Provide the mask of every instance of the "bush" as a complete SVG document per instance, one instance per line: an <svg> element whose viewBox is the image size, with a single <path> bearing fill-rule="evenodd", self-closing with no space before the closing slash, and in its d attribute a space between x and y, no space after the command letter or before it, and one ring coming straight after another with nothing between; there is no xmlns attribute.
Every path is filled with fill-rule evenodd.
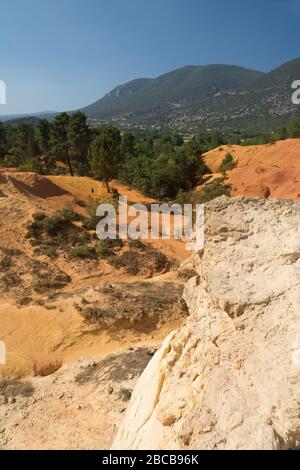
<svg viewBox="0 0 300 470"><path fill-rule="evenodd" d="M43 221L43 226L44 232L50 236L55 236L61 234L63 234L66 223L67 220L65 219L64 214L59 212L59 213L55 214L52 216L46 217Z"/></svg>
<svg viewBox="0 0 300 470"><path fill-rule="evenodd" d="M169 261L166 256L162 253L150 247L146 247L144 244L144 249L138 251L135 249L133 249L126 251L119 256L110 259L110 264L117 269L125 269L127 273L133 276L137 275L141 272L149 271L150 275L154 273L160 272L169 266Z"/></svg>
<svg viewBox="0 0 300 470"><path fill-rule="evenodd" d="M39 255L43 255L48 257L53 258L57 256L57 248L56 248L53 246L47 244L43 244L36 248L34 252Z"/></svg>
<svg viewBox="0 0 300 470"><path fill-rule="evenodd" d="M0 262L0 271L5 271L9 269L12 265L12 260L10 256L7 255L6 254Z"/></svg>
<svg viewBox="0 0 300 470"><path fill-rule="evenodd" d="M18 256L22 254L22 251L18 249L4 247L0 247L0 249L5 255L10 256Z"/></svg>
<svg viewBox="0 0 300 470"><path fill-rule="evenodd" d="M91 216L83 218L82 222L82 226L86 229L90 231L94 230L95 232L96 230L97 224L101 221L100 217L93 215L95 216Z"/></svg>
<svg viewBox="0 0 300 470"><path fill-rule="evenodd" d="M38 212L33 215L33 222L29 222L27 225L27 229L26 238L33 239L32 244L33 245L45 244L45 237L55 238L59 241L67 238L67 241L73 243L78 242L80 238L78 234L78 228L71 222L83 220L81 216L75 212L69 209L66 209L49 216L42 212Z"/></svg>
<svg viewBox="0 0 300 470"><path fill-rule="evenodd" d="M235 166L235 163L233 157L230 153L227 153L225 157L224 158L219 170L220 172L224 172L232 170Z"/></svg>
<svg viewBox="0 0 300 470"><path fill-rule="evenodd" d="M110 264L111 264L117 269L125 268L128 274L135 275L139 273L140 268L139 255L137 252L133 251L126 251L126 252L119 256L110 260Z"/></svg>
<svg viewBox="0 0 300 470"><path fill-rule="evenodd" d="M40 212L33 215L33 221L28 224L26 237L30 239L30 244L36 248L35 253L48 256L53 258L57 253L57 248L68 250L70 256L74 258L87 259L105 258L114 255L113 249L124 245L122 240L110 240L98 241L95 233L93 237L89 232L91 228L95 229L99 219L98 217L88 217L84 218L79 214L70 209L66 209L49 216ZM78 221L82 221L82 228L73 223ZM90 244L95 237L97 240L96 244Z"/></svg>
<svg viewBox="0 0 300 470"><path fill-rule="evenodd" d="M81 310L81 315L89 322L95 322L103 324L105 318L110 318L112 315L113 311L112 311L108 308L101 308L94 305L92 306L91 306Z"/></svg>
<svg viewBox="0 0 300 470"><path fill-rule="evenodd" d="M95 250L97 254L100 258L106 258L113 255L114 254L108 242L103 240L99 240L96 244L95 246Z"/></svg>
<svg viewBox="0 0 300 470"><path fill-rule="evenodd" d="M25 397L29 397L33 394L34 390L32 386L29 382L22 382L19 380L13 379L9 380L3 379L5 380L0 380L0 396L3 396L7 398L12 397L20 396Z"/></svg>
<svg viewBox="0 0 300 470"><path fill-rule="evenodd" d="M66 221L72 222L77 221L82 221L84 217L70 209L63 209L63 210L59 212L59 215Z"/></svg>
<svg viewBox="0 0 300 470"><path fill-rule="evenodd" d="M12 288L21 286L23 283L23 282L19 275L12 272L9 272L2 276L1 281L2 287L4 287L6 289L10 289Z"/></svg>
<svg viewBox="0 0 300 470"><path fill-rule="evenodd" d="M187 190L197 183L198 179L202 177L208 170L203 161L200 150L187 145L188 146L175 147L163 152L159 152L154 156L139 155L134 157L130 157L125 160L120 171L120 176L123 182L137 188L142 191L148 196L163 200L170 198L174 198L180 189Z"/></svg>
<svg viewBox="0 0 300 470"><path fill-rule="evenodd" d="M224 183L224 178L219 178L214 181L205 185L202 191L192 191L183 193L183 192L179 193L176 202L183 204L183 203L188 204L203 204L223 195L230 196L230 187Z"/></svg>
<svg viewBox="0 0 300 470"><path fill-rule="evenodd" d="M228 196L230 196L230 188L225 183L224 185L223 179L217 179L211 183L207 184L204 188L202 192L199 194L197 202L201 204L201 203L205 203L223 195Z"/></svg>
<svg viewBox="0 0 300 470"><path fill-rule="evenodd" d="M138 249L144 251L145 251L146 247L140 240L130 240L128 244L129 248L132 249Z"/></svg>
<svg viewBox="0 0 300 470"><path fill-rule="evenodd" d="M37 213L33 214L33 219L35 222L44 220L46 218L46 214L42 212L35 212Z"/></svg>
<svg viewBox="0 0 300 470"><path fill-rule="evenodd" d="M30 238L36 239L41 237L43 232L43 222L46 217L46 214L40 212L33 214L33 222L29 222L27 225L27 229L26 238L32 239Z"/></svg>
<svg viewBox="0 0 300 470"><path fill-rule="evenodd" d="M169 263L167 258L164 254L159 251L154 251L153 249L154 267L156 272L159 272L166 268Z"/></svg>
<svg viewBox="0 0 300 470"><path fill-rule="evenodd" d="M17 169L20 172L33 172L39 174L46 174L45 168L44 168L42 164L38 159L33 158L26 161L26 162L18 166Z"/></svg>
<svg viewBox="0 0 300 470"><path fill-rule="evenodd" d="M81 246L74 248L70 250L70 255L75 258L86 259L95 259L97 254L96 251L95 247L87 245L81 245Z"/></svg>

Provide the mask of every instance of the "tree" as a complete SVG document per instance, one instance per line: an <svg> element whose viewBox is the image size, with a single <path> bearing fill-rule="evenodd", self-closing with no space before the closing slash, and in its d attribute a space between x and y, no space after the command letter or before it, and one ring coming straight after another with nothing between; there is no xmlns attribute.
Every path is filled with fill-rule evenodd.
<svg viewBox="0 0 300 470"><path fill-rule="evenodd" d="M1 160L4 156L6 152L6 144L7 146L6 134L4 125L0 122L0 158Z"/></svg>
<svg viewBox="0 0 300 470"><path fill-rule="evenodd" d="M288 133L287 128L283 127L282 127L278 129L274 132L274 140L276 141L280 140L284 140L288 138Z"/></svg>
<svg viewBox="0 0 300 470"><path fill-rule="evenodd" d="M78 169L80 174L85 174L87 170L88 160L88 152L90 141L90 132L87 124L87 120L86 115L79 111L71 115L69 122L68 130L67 134L68 148L68 154L73 166Z"/></svg>
<svg viewBox="0 0 300 470"><path fill-rule="evenodd" d="M135 154L135 138L133 134L126 132L122 135L121 148L121 158L124 159Z"/></svg>
<svg viewBox="0 0 300 470"><path fill-rule="evenodd" d="M29 125L21 122L17 125L16 129L15 140L15 144L11 151L15 158L15 163L18 165L24 163L28 159L33 157L37 152L36 146L35 145L33 128Z"/></svg>
<svg viewBox="0 0 300 470"><path fill-rule="evenodd" d="M120 162L120 156L121 136L119 130L111 126L103 126L99 131L98 135L95 138L91 145L91 167L94 173L94 175L103 180L106 184L107 192L110 192L109 180L117 176Z"/></svg>
<svg viewBox="0 0 300 470"><path fill-rule="evenodd" d="M60 114L56 117L51 125L50 134L50 139L51 153L53 157L63 162L68 164L71 175L72 177L74 174L68 150L68 136L69 122L69 118L68 114L64 112Z"/></svg>
<svg viewBox="0 0 300 470"><path fill-rule="evenodd" d="M172 139L173 138L169 135L163 135L156 143L156 152L159 154L169 154L173 152L174 146Z"/></svg>
<svg viewBox="0 0 300 470"><path fill-rule="evenodd" d="M47 162L49 157L50 143L50 124L48 120L46 119L42 119L38 122L36 130L35 135L36 140L39 146L39 148L42 153L46 158Z"/></svg>
<svg viewBox="0 0 300 470"><path fill-rule="evenodd" d="M294 122L290 124L288 128L288 136L291 138L299 138L300 136L300 122Z"/></svg>
<svg viewBox="0 0 300 470"><path fill-rule="evenodd" d="M224 144L224 140L223 136L219 133L217 132L213 132L210 137L211 146L212 150L214 148L220 147L219 146Z"/></svg>

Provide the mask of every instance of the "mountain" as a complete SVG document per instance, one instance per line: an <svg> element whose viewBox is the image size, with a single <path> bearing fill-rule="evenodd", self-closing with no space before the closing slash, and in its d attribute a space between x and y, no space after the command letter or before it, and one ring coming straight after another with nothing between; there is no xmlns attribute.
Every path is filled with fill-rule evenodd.
<svg viewBox="0 0 300 470"><path fill-rule="evenodd" d="M21 114L1 115L0 116L0 122L14 121L19 122L29 122L31 119L32 123L38 119L45 119L52 120L57 114L57 112L53 111L43 111L45 112L41 112L26 114L25 113Z"/></svg>
<svg viewBox="0 0 300 470"><path fill-rule="evenodd" d="M154 79L143 78L134 80L115 88L101 99L82 109L92 122L107 121L113 122L125 128L135 127L140 128L152 126L158 128L170 128L176 130L189 130L210 128L231 129L235 128L262 129L268 129L288 123L293 118L300 118L300 107L293 104L291 100L293 91L291 87L293 81L300 78L300 58L286 64L268 73L251 70L236 66L224 65L188 66L170 72Z"/></svg>

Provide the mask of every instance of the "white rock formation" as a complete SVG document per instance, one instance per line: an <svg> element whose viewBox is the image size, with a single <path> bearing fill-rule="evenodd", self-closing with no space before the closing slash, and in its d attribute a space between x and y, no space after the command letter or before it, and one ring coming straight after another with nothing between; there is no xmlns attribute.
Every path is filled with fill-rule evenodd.
<svg viewBox="0 0 300 470"><path fill-rule="evenodd" d="M220 198L206 207L206 243L197 267L198 276L188 280L184 295L190 310L190 317L182 328L169 336L142 375L134 391L129 408L113 445L113 449L287 449L299 446L300 436L300 204L287 201L273 201Z"/></svg>

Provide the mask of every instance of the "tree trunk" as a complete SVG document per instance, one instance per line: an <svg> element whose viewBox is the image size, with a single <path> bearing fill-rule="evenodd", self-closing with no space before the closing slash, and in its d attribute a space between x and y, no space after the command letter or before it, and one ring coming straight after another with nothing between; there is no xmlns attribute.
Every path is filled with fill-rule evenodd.
<svg viewBox="0 0 300 470"><path fill-rule="evenodd" d="M69 155L67 155L67 161L72 178L74 175L72 167L71 162Z"/></svg>
<svg viewBox="0 0 300 470"><path fill-rule="evenodd" d="M105 179L106 188L108 193L112 192L110 190L109 183L107 179Z"/></svg>

